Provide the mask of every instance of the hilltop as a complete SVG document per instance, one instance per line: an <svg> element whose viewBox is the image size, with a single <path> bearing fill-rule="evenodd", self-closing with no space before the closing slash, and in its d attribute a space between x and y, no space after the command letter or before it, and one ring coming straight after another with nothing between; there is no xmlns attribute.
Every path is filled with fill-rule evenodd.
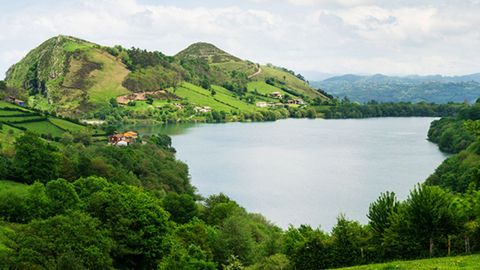
<svg viewBox="0 0 480 270"><path fill-rule="evenodd" d="M320 88L338 97L347 97L353 101L366 102L373 100L381 102L426 102L443 103L454 102L475 101L480 93L480 73L461 76L444 76L438 75L422 76L414 75L401 77L378 74L369 76L362 76L349 74L330 78L319 82L313 82L311 86Z"/></svg>
<svg viewBox="0 0 480 270"><path fill-rule="evenodd" d="M297 100L302 100L307 103L312 100L328 101L327 97L310 87L303 77L287 69L268 65L264 66L236 57L208 43L194 43L174 56L168 56L158 51L149 51L136 48L127 49L120 46L108 47L73 37L60 35L46 41L28 53L22 60L11 67L7 72L5 81L8 88L4 91L0 90L0 97L12 96L26 101L29 107L75 118L98 116L98 112L128 105L127 111L139 111L144 115L147 108L171 110L171 106L165 106L176 103L176 108L181 110L207 107L211 110L228 114L261 112L276 102L286 108L291 103L297 104ZM135 92L143 95L133 96ZM118 103L114 100L128 101ZM280 94L272 97L275 92Z"/></svg>

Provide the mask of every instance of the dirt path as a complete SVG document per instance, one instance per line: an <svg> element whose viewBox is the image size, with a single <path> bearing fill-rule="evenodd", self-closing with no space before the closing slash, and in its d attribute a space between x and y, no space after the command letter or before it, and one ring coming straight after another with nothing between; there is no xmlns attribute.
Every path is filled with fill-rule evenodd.
<svg viewBox="0 0 480 270"><path fill-rule="evenodd" d="M261 74L262 70L261 67L259 67L257 72L256 72L253 74L249 76L248 75L248 79L250 79L260 74Z"/></svg>

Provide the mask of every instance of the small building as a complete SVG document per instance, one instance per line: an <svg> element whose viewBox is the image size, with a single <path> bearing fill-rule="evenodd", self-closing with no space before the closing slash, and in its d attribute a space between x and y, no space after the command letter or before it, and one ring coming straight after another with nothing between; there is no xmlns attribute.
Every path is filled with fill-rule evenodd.
<svg viewBox="0 0 480 270"><path fill-rule="evenodd" d="M25 107L24 106L26 105L25 101L17 99L15 99L14 103L19 106Z"/></svg>
<svg viewBox="0 0 480 270"><path fill-rule="evenodd" d="M270 92L270 97L276 98L280 98L279 99L283 97L283 95L279 92L272 92L271 94Z"/></svg>
<svg viewBox="0 0 480 270"><path fill-rule="evenodd" d="M288 103L289 104L301 105L305 105L304 101L301 99L291 99L293 100L289 100Z"/></svg>
<svg viewBox="0 0 480 270"><path fill-rule="evenodd" d="M121 133L117 133L113 135L109 136L109 142L111 145L120 146L127 146L135 142L138 137L138 133L131 131L127 131L129 132Z"/></svg>
<svg viewBox="0 0 480 270"><path fill-rule="evenodd" d="M194 108L194 111L198 113L206 113L211 112L212 108L211 110L211 107L207 106L200 107L198 106Z"/></svg>
<svg viewBox="0 0 480 270"><path fill-rule="evenodd" d="M256 105L257 107L262 108L268 107L268 103L266 102L257 102Z"/></svg>
<svg viewBox="0 0 480 270"><path fill-rule="evenodd" d="M177 103L172 104L176 107L175 108L179 109L180 110L184 108L184 105Z"/></svg>
<svg viewBox="0 0 480 270"><path fill-rule="evenodd" d="M19 106L25 107L24 106L26 105L25 101L18 99L12 96L10 96L5 99L5 100L10 103L15 104Z"/></svg>

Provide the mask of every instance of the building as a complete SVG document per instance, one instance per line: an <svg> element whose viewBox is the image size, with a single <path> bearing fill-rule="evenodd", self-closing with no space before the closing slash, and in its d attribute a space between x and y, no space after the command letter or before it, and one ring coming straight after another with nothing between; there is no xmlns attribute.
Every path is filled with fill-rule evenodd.
<svg viewBox="0 0 480 270"><path fill-rule="evenodd" d="M211 107L207 106L200 107L198 106L194 108L194 111L198 113L206 113L211 112L212 108L211 110Z"/></svg>
<svg viewBox="0 0 480 270"><path fill-rule="evenodd" d="M269 106L267 102L257 102L256 105L257 107L264 108Z"/></svg>
<svg viewBox="0 0 480 270"><path fill-rule="evenodd" d="M26 107L26 105L25 101L18 99L12 96L10 96L5 99L5 100L10 103L16 104L16 105L24 107L25 105Z"/></svg>
<svg viewBox="0 0 480 270"><path fill-rule="evenodd" d="M121 146L127 146L135 142L138 137L138 133L131 131L127 131L129 132L121 133L117 133L108 137L110 145Z"/></svg>
<svg viewBox="0 0 480 270"><path fill-rule="evenodd" d="M283 96L280 92L272 92L271 94L270 92L270 97L277 98L281 99Z"/></svg>
<svg viewBox="0 0 480 270"><path fill-rule="evenodd" d="M291 99L293 100L289 100L288 103L289 104L304 105L305 105L304 101L301 99Z"/></svg>

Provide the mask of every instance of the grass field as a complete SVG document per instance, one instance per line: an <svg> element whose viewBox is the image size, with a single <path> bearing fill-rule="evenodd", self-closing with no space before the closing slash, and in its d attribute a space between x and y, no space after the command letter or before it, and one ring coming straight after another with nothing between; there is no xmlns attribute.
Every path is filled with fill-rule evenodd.
<svg viewBox="0 0 480 270"><path fill-rule="evenodd" d="M94 44L88 43L83 43L85 42L80 43L75 41L68 41L63 44L63 48L67 51L69 52L73 52L77 50L84 50L93 47Z"/></svg>
<svg viewBox="0 0 480 270"><path fill-rule="evenodd" d="M263 81L256 81L248 83L247 88L249 92L254 92L256 89L258 92L259 93L268 95L274 92L280 92L282 95L291 96L286 92L277 87L273 86L268 84Z"/></svg>
<svg viewBox="0 0 480 270"><path fill-rule="evenodd" d="M18 106L7 102L2 100L0 100L0 108L22 108Z"/></svg>
<svg viewBox="0 0 480 270"><path fill-rule="evenodd" d="M231 61L233 62L215 63L211 65L216 66L228 72L235 71L243 72L249 75L250 75L256 72L257 68L255 64L250 64L247 62L241 61L243 62L235 62Z"/></svg>
<svg viewBox="0 0 480 270"><path fill-rule="evenodd" d="M48 120L51 123L60 128L68 131L75 132L81 131L86 129L86 127L69 121L57 118L51 117L49 117Z"/></svg>
<svg viewBox="0 0 480 270"><path fill-rule="evenodd" d="M251 104L237 98L234 93L222 87L218 86L212 85L212 89L214 89L216 93L214 97L216 99L224 103L226 103L243 111L247 111L251 112L256 110L258 108L253 104Z"/></svg>
<svg viewBox="0 0 480 270"><path fill-rule="evenodd" d="M43 117L36 115L38 116L33 115L35 116L24 115L26 116L5 116L0 117L0 121L5 122L14 122L23 121L34 120L43 119Z"/></svg>
<svg viewBox="0 0 480 270"><path fill-rule="evenodd" d="M17 193L26 194L28 185L27 185L20 183L9 181L4 180L0 180L0 192L11 193Z"/></svg>
<svg viewBox="0 0 480 270"><path fill-rule="evenodd" d="M33 122L27 123L15 124L15 126L26 128L27 130L40 134L49 134L55 137L60 137L64 132L64 131L53 124L47 121L43 121L41 122Z"/></svg>
<svg viewBox="0 0 480 270"><path fill-rule="evenodd" d="M224 111L230 111L235 109L234 107L227 105L213 99L211 95L210 91L194 85L188 83L184 83L175 90L174 94L182 98L187 100L192 103L199 106L208 106L215 110Z"/></svg>
<svg viewBox="0 0 480 270"><path fill-rule="evenodd" d="M102 52L94 48L89 54L89 60L102 64L101 70L96 70L91 73L91 80L95 83L87 90L91 102L95 104L108 102L110 98L122 95L129 94L128 90L122 86L122 82L129 72L123 63L121 63L112 56L104 52Z"/></svg>
<svg viewBox="0 0 480 270"><path fill-rule="evenodd" d="M449 257L429 259L406 261L396 261L387 263L377 264L372 264L368 265L351 267L347 268L340 268L343 270L418 270L443 270L466 269L480 269L480 255L472 255L468 256Z"/></svg>
<svg viewBox="0 0 480 270"><path fill-rule="evenodd" d="M255 81L265 81L266 78L273 77L281 81L284 81L288 87L297 92L304 94L308 96L313 97L322 96L318 92L314 90L305 82L299 79L295 76L287 72L278 69L273 67L265 66L261 66L262 70L262 73L255 77Z"/></svg>

